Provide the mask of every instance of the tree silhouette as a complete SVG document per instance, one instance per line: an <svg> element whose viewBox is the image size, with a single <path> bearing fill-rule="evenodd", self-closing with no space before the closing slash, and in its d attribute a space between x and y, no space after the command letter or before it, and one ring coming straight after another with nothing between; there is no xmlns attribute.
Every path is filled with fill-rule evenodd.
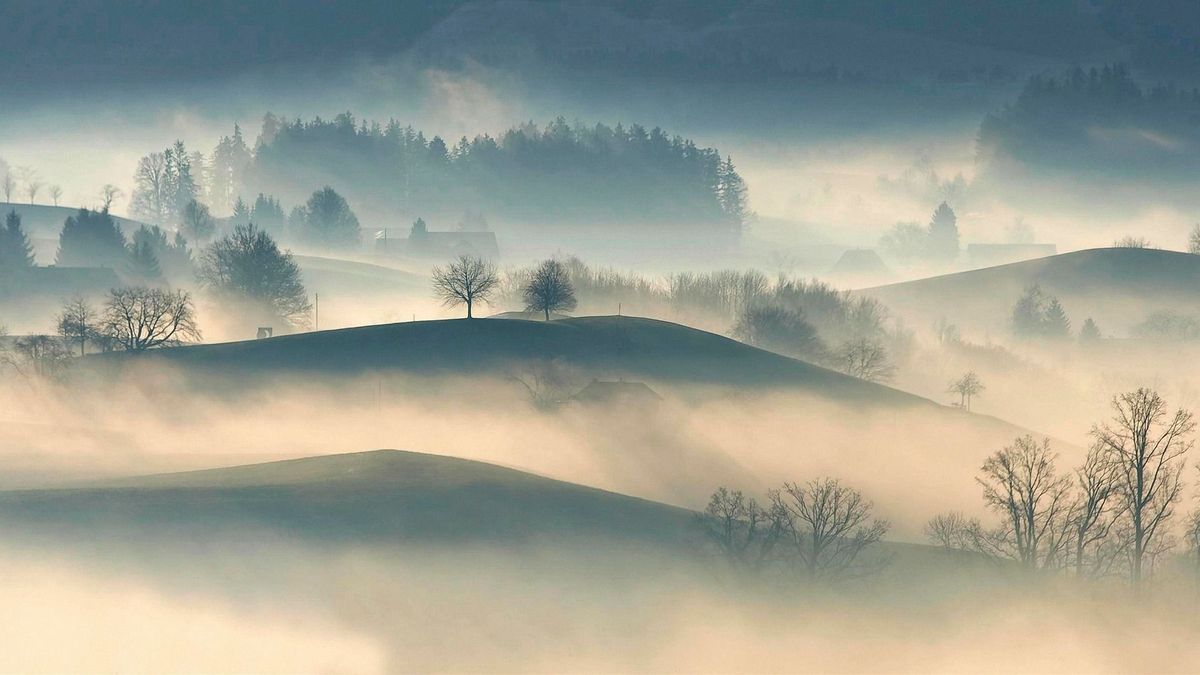
<svg viewBox="0 0 1200 675"><path fill-rule="evenodd" d="M13 209L6 215L3 229L0 229L0 272L6 272L27 269L35 265L32 246L21 224L21 216Z"/></svg>
<svg viewBox="0 0 1200 675"><path fill-rule="evenodd" d="M1094 427L1091 433L1108 461L1115 467L1117 490L1123 514L1129 525L1131 579L1136 586L1142 582L1147 562L1166 541L1166 525L1170 520L1181 491L1184 457L1194 444L1190 437L1196 426L1190 413L1180 409L1170 412L1166 403L1157 392L1146 388L1139 389L1114 397L1112 404L1114 415L1111 421Z"/></svg>
<svg viewBox="0 0 1200 675"><path fill-rule="evenodd" d="M542 312L548 322L552 312L571 311L575 309L577 302L569 275L564 265L556 260L551 259L543 262L533 273L522 290L526 310L530 312Z"/></svg>
<svg viewBox="0 0 1200 675"><path fill-rule="evenodd" d="M76 215L67 218L59 237L59 245L56 257L56 265L66 267L90 267L98 266L121 269L126 259L126 238L107 211L93 211L81 208Z"/></svg>
<svg viewBox="0 0 1200 675"><path fill-rule="evenodd" d="M444 267L434 267L432 275L435 295L448 307L465 304L467 309L467 319L473 319L473 307L476 302L487 302L498 287L499 279L494 265L478 257L462 255Z"/></svg>
<svg viewBox="0 0 1200 675"><path fill-rule="evenodd" d="M250 224L236 226L231 234L215 242L206 249L201 258L197 275L204 288L222 298L249 305L254 311L262 311L295 327L303 327L308 325L311 308L299 269L290 252L280 250L269 234Z"/></svg>
<svg viewBox="0 0 1200 675"><path fill-rule="evenodd" d="M103 334L127 351L141 351L162 346L171 346L200 339L200 332L195 322L194 311L189 295L183 291L174 291L158 288L130 287L111 290L105 305L102 327Z"/></svg>

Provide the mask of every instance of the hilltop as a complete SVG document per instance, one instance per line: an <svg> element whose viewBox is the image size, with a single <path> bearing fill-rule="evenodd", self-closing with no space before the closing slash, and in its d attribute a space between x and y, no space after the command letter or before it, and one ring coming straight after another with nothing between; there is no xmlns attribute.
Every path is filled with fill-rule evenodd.
<svg viewBox="0 0 1200 675"><path fill-rule="evenodd" d="M1013 305L1026 287L1034 283L1061 301L1076 328L1090 315L1107 331L1123 331L1140 322L1150 313L1167 309L1187 314L1200 313L1200 300L1195 293L1200 284L1200 256L1158 249L1122 248L1102 248L1085 250L1003 265L864 289L856 292L880 300L892 310L919 326L926 326L941 318L993 334L1007 334Z"/></svg>
<svg viewBox="0 0 1200 675"><path fill-rule="evenodd" d="M313 541L395 543L402 541L516 543L547 537L598 537L672 545L684 538L692 514L682 509L481 462L399 450L380 450L106 481L81 487L0 492L0 522L11 528L27 529L46 535L97 532L119 536L209 536L268 531Z"/></svg>
<svg viewBox="0 0 1200 675"><path fill-rule="evenodd" d="M658 382L738 387L777 387L807 390L835 400L911 405L930 404L925 399L757 348L715 334L664 321L620 316L596 316L547 321L460 319L398 323L296 334L264 340L190 346L135 354L129 353L89 356L86 363L120 367L135 362L157 362L182 367L196 374L246 376L301 373L351 377L365 372L394 371L425 375L473 375L504 374L508 369L526 363L556 361L604 378L623 377Z"/></svg>

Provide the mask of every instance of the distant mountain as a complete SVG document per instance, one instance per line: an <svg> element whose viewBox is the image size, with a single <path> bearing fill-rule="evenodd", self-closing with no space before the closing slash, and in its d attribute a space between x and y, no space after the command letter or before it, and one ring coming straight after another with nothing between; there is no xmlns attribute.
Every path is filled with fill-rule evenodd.
<svg viewBox="0 0 1200 675"><path fill-rule="evenodd" d="M1079 251L999 266L864 289L858 293L876 298L916 325L927 326L940 319L1001 335L1008 334L1013 306L1026 287L1035 283L1044 291L1059 299L1077 329L1087 317L1092 317L1105 331L1123 331L1145 319L1151 313L1162 310L1200 315L1200 256L1172 251L1146 248L1106 248Z"/></svg>

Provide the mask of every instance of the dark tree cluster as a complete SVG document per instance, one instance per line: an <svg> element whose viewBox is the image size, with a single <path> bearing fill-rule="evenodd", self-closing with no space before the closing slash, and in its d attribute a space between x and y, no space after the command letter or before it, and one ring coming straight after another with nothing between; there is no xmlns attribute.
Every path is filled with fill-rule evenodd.
<svg viewBox="0 0 1200 675"><path fill-rule="evenodd" d="M620 221L659 222L740 229L749 212L745 184L728 158L657 128L571 124L560 117L541 128L531 123L506 131L497 138L484 135L450 144L392 120L385 124L360 122L347 112L331 120L279 122L273 115L244 174L241 187L295 196L298 188L319 181L342 185L355 202L372 202L396 212L461 213L464 206L527 222L611 223Z"/></svg>
<svg viewBox="0 0 1200 675"><path fill-rule="evenodd" d="M706 509L697 516L707 550L717 561L743 578L772 578L779 580L833 584L859 579L879 571L890 562L890 558L876 549L890 526L887 521L874 517L872 503L856 490L832 478L821 478L803 483L788 483L769 493L765 505L741 492L720 487L713 494Z"/></svg>
<svg viewBox="0 0 1200 675"><path fill-rule="evenodd" d="M917 223L899 223L881 238L880 245L883 251L892 258L903 263L931 263L945 265L953 263L958 257L960 250L960 239L956 214L946 202L942 202L934 212L928 225L923 227Z"/></svg>
<svg viewBox="0 0 1200 675"><path fill-rule="evenodd" d="M1161 173L1200 168L1195 153L1176 152L1152 139L1156 136L1194 143L1200 139L1200 128L1194 123L1200 112L1200 90L1181 88L1169 83L1145 88L1135 81L1128 68L1118 64L1085 70L1077 67L1061 75L1037 75L1030 79L1016 101L998 113L985 117L978 138L980 155L985 158L999 155L1045 166L1072 170L1135 170Z"/></svg>
<svg viewBox="0 0 1200 675"><path fill-rule="evenodd" d="M1038 284L1029 285L1013 307L1011 322L1014 333L1019 337L1061 339L1071 336L1071 324L1066 312L1057 298L1044 292Z"/></svg>
<svg viewBox="0 0 1200 675"><path fill-rule="evenodd" d="M1178 542L1171 530L1183 489L1184 459L1193 446L1193 414L1182 409L1172 410L1157 392L1143 388L1113 397L1111 419L1092 428L1093 443L1083 463L1072 471L1061 470L1049 440L1023 436L986 458L977 477L985 503L997 518L991 525L953 512L931 518L925 529L931 541L947 548L974 551L992 559L1014 561L1027 571L1037 573L1068 572L1082 578L1123 576L1140 585ZM1188 521L1187 528L1200 521L1199 511Z"/></svg>

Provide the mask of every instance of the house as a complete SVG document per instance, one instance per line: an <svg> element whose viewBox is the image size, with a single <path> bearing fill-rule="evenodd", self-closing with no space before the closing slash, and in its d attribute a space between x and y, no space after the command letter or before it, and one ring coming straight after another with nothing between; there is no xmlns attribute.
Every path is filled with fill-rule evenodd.
<svg viewBox="0 0 1200 675"><path fill-rule="evenodd" d="M588 404L604 404L619 403L624 405L651 406L656 405L662 401L661 397L643 382L627 382L623 380L611 381L593 379L590 383L572 397L572 401Z"/></svg>
<svg viewBox="0 0 1200 675"><path fill-rule="evenodd" d="M408 237L399 239L391 238L387 229L378 231L375 239L377 252L386 255L404 255L442 259L465 255L492 258L500 256L495 232L474 230L438 231L429 231L423 220L418 219L412 228Z"/></svg>

